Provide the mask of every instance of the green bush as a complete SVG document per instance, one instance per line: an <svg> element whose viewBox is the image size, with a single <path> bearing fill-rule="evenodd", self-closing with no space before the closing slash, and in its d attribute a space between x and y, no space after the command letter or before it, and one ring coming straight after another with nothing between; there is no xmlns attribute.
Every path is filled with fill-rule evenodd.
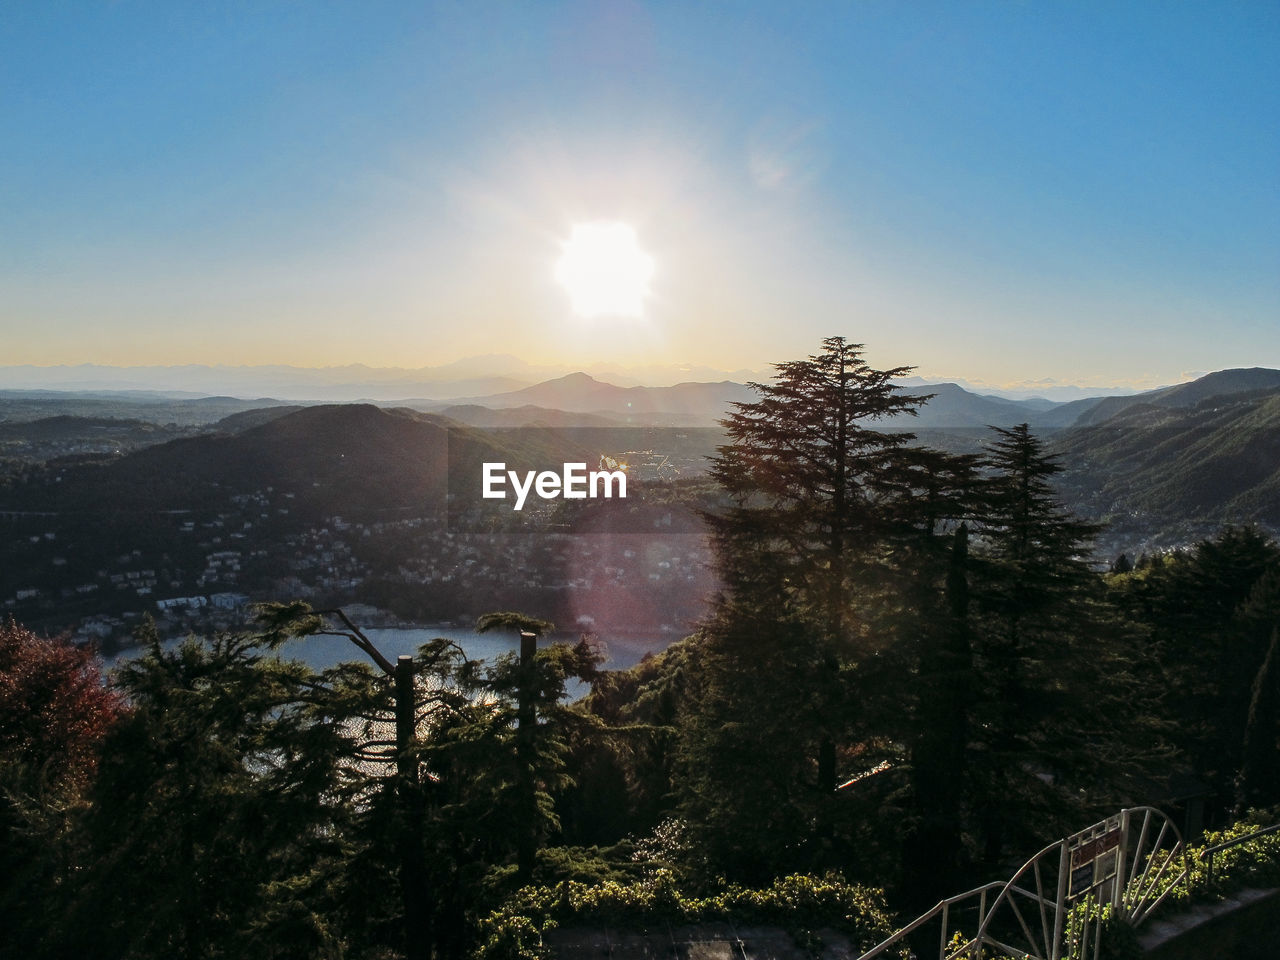
<svg viewBox="0 0 1280 960"><path fill-rule="evenodd" d="M1188 883L1175 885L1176 871L1170 871L1159 880L1154 892L1157 896L1169 889L1169 896L1162 908L1162 912L1196 903L1220 900L1234 892L1247 887L1280 887L1280 831L1259 837L1218 852L1214 855L1212 880L1209 875L1209 862L1204 854L1207 849L1251 834L1280 820L1278 811L1250 811L1248 816L1223 830L1206 832L1200 843L1187 846Z"/></svg>
<svg viewBox="0 0 1280 960"><path fill-rule="evenodd" d="M481 939L475 956L489 960L544 960L550 954L543 942L540 929L527 917L519 915L508 915L500 916L496 914L482 925Z"/></svg>
<svg viewBox="0 0 1280 960"><path fill-rule="evenodd" d="M1276 822L1278 817L1253 811L1250 816L1220 832L1206 833L1203 842L1189 851L1192 861L1192 888L1215 897L1246 887L1280 887L1280 831L1259 837L1214 854L1212 882L1208 875L1208 860L1200 858L1205 849L1255 832Z"/></svg>
<svg viewBox="0 0 1280 960"><path fill-rule="evenodd" d="M684 893L669 870L657 870L648 879L628 883L613 881L588 885L568 881L555 887L524 887L481 923L481 946L477 953L478 960L534 960L545 955L541 934L557 926L599 925L637 929L656 923L698 923L722 921L776 925L803 937L810 928L829 927L848 935L857 948L865 951L890 934L894 928L881 891L851 884L835 873L824 876L794 875L780 878L767 888L753 889L733 884L702 898Z"/></svg>

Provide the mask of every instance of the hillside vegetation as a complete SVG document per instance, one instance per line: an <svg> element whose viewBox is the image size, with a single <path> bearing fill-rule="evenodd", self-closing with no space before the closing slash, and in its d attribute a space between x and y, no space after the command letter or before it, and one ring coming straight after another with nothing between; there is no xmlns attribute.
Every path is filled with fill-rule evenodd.
<svg viewBox="0 0 1280 960"><path fill-rule="evenodd" d="M1055 436L1054 449L1063 462L1062 493L1080 514L1134 530L1167 528L1180 522L1212 523L1254 521L1280 525L1280 389L1255 393L1212 397L1187 408L1135 403L1102 423Z"/></svg>

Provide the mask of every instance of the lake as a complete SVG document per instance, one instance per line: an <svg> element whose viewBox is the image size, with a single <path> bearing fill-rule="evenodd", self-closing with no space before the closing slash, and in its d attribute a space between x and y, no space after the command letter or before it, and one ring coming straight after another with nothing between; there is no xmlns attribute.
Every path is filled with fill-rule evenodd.
<svg viewBox="0 0 1280 960"><path fill-rule="evenodd" d="M363 631L378 650L393 664L398 656L415 654L419 646L435 638L444 638L455 641L470 659L492 660L503 654L518 651L519 637L513 633L477 634L471 630L456 628L374 628ZM314 670L320 671L344 661L357 661L373 665L368 656L345 637L313 636L288 641L279 649L282 657L301 660ZM625 669L638 663L646 652L659 652L671 641L640 638L627 638L602 642L607 658L601 667L608 670ZM140 656L146 647L131 647L103 660L108 668L124 660ZM539 644L543 647L554 641L573 642L576 638L571 635L556 636ZM571 683L571 693L576 697L586 692L585 685ZM176 638L163 642L167 650L180 641Z"/></svg>

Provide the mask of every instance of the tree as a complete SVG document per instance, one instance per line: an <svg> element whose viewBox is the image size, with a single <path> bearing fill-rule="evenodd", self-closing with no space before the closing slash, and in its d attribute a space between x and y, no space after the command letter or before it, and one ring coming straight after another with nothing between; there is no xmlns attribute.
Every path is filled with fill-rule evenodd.
<svg viewBox="0 0 1280 960"><path fill-rule="evenodd" d="M974 626L971 613L969 539L968 525L962 523L951 536L943 595L945 608L919 620L919 662L910 758L911 783L918 819L904 840L904 886L912 902L925 907L959 887L969 772L972 708L979 686L974 667Z"/></svg>
<svg viewBox="0 0 1280 960"><path fill-rule="evenodd" d="M381 846L394 849L399 882L404 953L411 960L429 960L437 933L433 928L436 914L426 858L424 785L418 738L421 725L440 727L440 714L459 714L467 705L466 696L452 683L459 659L465 666L459 671L466 676L465 659L458 645L438 638L420 650L420 665L410 656L400 656L393 665L341 609L312 611L308 605L297 600L290 604L267 604L259 610L258 621L268 629L262 639L271 647L292 636L329 635L346 637L381 669L384 681L390 681L390 704L394 718L394 740L375 740L372 745L389 748L381 754L364 754L364 760L377 759L394 763L395 776L386 778L390 787L380 799L394 798L386 813L390 830L380 831ZM424 692L416 681L421 667L426 666L431 681ZM365 723L374 723L374 715L364 714Z"/></svg>
<svg viewBox="0 0 1280 960"><path fill-rule="evenodd" d="M1252 807L1262 807L1280 802L1280 766L1277 762L1277 741L1280 736L1280 625L1273 629L1265 658L1256 676L1250 701L1237 794L1237 813L1242 814Z"/></svg>
<svg viewBox="0 0 1280 960"><path fill-rule="evenodd" d="M1158 662L1160 684L1167 692L1166 711L1173 741L1196 777L1204 781L1215 795L1206 812L1210 822L1230 812L1245 759L1243 753L1254 685L1266 658L1273 628L1280 619L1280 546L1263 533L1251 527L1227 527L1214 537L1171 555L1117 584L1118 602L1128 617L1147 631L1149 646Z"/></svg>
<svg viewBox="0 0 1280 960"><path fill-rule="evenodd" d="M121 666L115 676L131 707L108 737L92 792L93 806L84 823L85 851L63 920L56 927L62 950L75 955L210 957L232 955L275 957L332 955L342 949L342 914L367 909L344 885L355 824L370 794L357 764L361 740L359 716L378 700L373 675L364 669L339 668L319 677L302 663L275 659L261 636L222 636L164 651L152 631L148 653Z"/></svg>
<svg viewBox="0 0 1280 960"><path fill-rule="evenodd" d="M1131 681L1135 644L1119 628L1104 602L1101 578L1090 565L1097 526L1077 520L1062 506L1050 481L1062 467L1025 423L1009 429L996 428L984 462L989 472L976 533L981 555L974 567L973 596L976 612L974 653L982 685L975 700L973 749L983 758L972 770L970 789L983 845L983 860L998 863L1009 837L1032 843L1035 836L1018 836L1028 824L1042 832L1045 818L1065 829L1086 813L1069 802L1071 796L1093 800L1144 768L1143 756L1156 754L1155 740L1142 741L1147 703Z"/></svg>
<svg viewBox="0 0 1280 960"><path fill-rule="evenodd" d="M890 759L898 767L913 751L921 766L942 760L937 750L912 748L913 737L929 735L909 723L914 700L913 673L920 658L933 655L923 637L926 622L944 617L950 534L972 500L974 460L910 445L914 435L875 428L878 420L915 412L929 397L903 395L893 382L911 369L875 370L863 359L860 346L834 336L816 356L777 365L773 384L752 384L760 399L739 405L724 422L729 441L721 447L712 468L727 504L707 517L727 590L705 633L708 694L690 720L685 755L697 806L729 824L736 822L726 797L742 783L769 783L772 793L761 796L780 816L789 809L809 841L792 840L771 867L808 870L840 859L837 821L851 822L848 795L836 798L841 769L852 775ZM753 750L735 750L724 730L749 731ZM762 841L760 835L732 837L725 826L725 841L745 846Z"/></svg>
<svg viewBox="0 0 1280 960"><path fill-rule="evenodd" d="M102 684L101 669L90 647L78 647L66 640L42 638L11 620L0 625L0 764L22 764L42 772L54 781L70 780L82 783L92 776L103 738L118 718L123 704L119 695Z"/></svg>
<svg viewBox="0 0 1280 960"><path fill-rule="evenodd" d="M87 808L86 794L95 778L103 742L123 716L123 698L103 684L100 666L90 647L78 647L65 639L40 637L11 620L0 625L0 914L8 918L0 927L0 955L35 956L51 924L57 923L53 893L74 881L80 838L78 828Z"/></svg>
<svg viewBox="0 0 1280 960"><path fill-rule="evenodd" d="M729 509L708 515L722 576L731 595L741 599L762 592L772 602L785 603L816 625L827 638L849 644L867 629L851 599L865 593L869 585L862 575L874 564L894 518L889 505L903 494L901 450L914 435L874 430L873 422L902 413L914 414L930 397L903 395L892 381L910 372L909 366L877 371L862 358L862 346L834 336L823 341L823 351L804 360L778 364L773 384L749 384L760 396L756 402L735 404L735 410L722 422L729 440L713 459L711 473L729 499Z"/></svg>
<svg viewBox="0 0 1280 960"><path fill-rule="evenodd" d="M832 688L839 686L839 672L812 656L811 636L805 626L764 609L741 607L723 610L700 637L696 697L681 718L679 756L680 810L709 876L725 875L746 883L763 882L788 871L819 868L834 858L831 833L832 775L820 760L838 725L831 713L844 708Z"/></svg>
<svg viewBox="0 0 1280 960"><path fill-rule="evenodd" d="M691 705L703 698L701 685L706 655L699 637L692 636L676 642L658 654L647 655L631 669L602 671L580 704L607 732L603 751L598 740L576 744L577 788L565 797L577 843L612 843L628 834L643 835L672 815L675 795L678 734ZM622 781L621 796L616 791L619 774Z"/></svg>
<svg viewBox="0 0 1280 960"><path fill-rule="evenodd" d="M591 679L601 658L588 635L574 645L555 644L538 651L537 638L555 629L551 623L518 613L504 612L482 615L477 624L478 633L496 629L519 630L521 641L519 657L503 656L487 669L480 689L492 699L490 713L482 726L493 739L498 771L502 769L504 752L513 764L514 808L509 811L517 833L517 881L526 883L532 878L540 838L558 826L553 799L554 790L565 784L564 759L568 749L566 727L582 715L565 710L562 701L568 679ZM501 746L504 741L510 744L509 752Z"/></svg>

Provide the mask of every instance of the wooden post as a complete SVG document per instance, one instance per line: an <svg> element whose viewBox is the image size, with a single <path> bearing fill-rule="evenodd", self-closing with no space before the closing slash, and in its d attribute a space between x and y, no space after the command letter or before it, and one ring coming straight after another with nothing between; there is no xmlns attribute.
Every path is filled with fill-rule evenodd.
<svg viewBox="0 0 1280 960"><path fill-rule="evenodd" d="M431 933L428 886L424 855L423 818L417 759L413 754L416 732L413 658L409 656L399 656L394 671L394 689L396 729L398 815L400 819L399 840L400 880L404 926L404 949L407 960L431 960Z"/></svg>
<svg viewBox="0 0 1280 960"><path fill-rule="evenodd" d="M537 804L534 777L535 758L536 715L532 691L533 669L536 652L537 634L522 630L520 650L521 681L518 695L516 752L522 811L526 821L520 834L517 855L518 878L522 884L531 880L536 859L537 841Z"/></svg>
<svg viewBox="0 0 1280 960"><path fill-rule="evenodd" d="M418 777L418 762L413 752L416 742L416 707L413 657L401 655L394 666L340 608L315 612L337 618L349 632L337 632L367 654L381 670L393 680L396 744L396 821L393 831L399 863L405 960L430 960L433 947L433 936L429 882L426 870L423 797Z"/></svg>

